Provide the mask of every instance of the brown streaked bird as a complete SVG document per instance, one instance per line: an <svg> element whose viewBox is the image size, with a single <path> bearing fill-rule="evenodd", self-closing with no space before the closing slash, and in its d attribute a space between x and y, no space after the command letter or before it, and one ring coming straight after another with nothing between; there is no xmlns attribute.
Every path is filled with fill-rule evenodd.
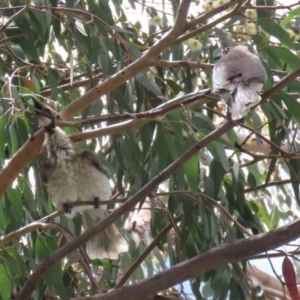
<svg viewBox="0 0 300 300"><path fill-rule="evenodd" d="M47 185L47 188L52 197L53 203L57 209L65 208L72 203L79 201L87 201L108 200L111 196L111 189L109 181L105 174L104 168L100 163L95 153L84 149L79 148L73 143L63 130L55 126L55 120L53 115L50 110L45 108L33 98L37 116L40 126L44 128L48 157L48 161L41 165L40 170L43 183ZM89 241L86 246L87 253L91 259L100 258L118 259L120 253L128 251L128 245L127 243L115 225L111 224L103 231ZM74 217L78 212L82 213L83 226L86 231L97 222L105 218L107 214L106 209L106 205L102 205L98 208L90 206L80 206L73 209L65 215L69 217Z"/></svg>
<svg viewBox="0 0 300 300"><path fill-rule="evenodd" d="M238 120L246 116L252 107L256 106L260 102L261 98L259 94L264 84L267 80L267 74L263 65L259 58L253 54L244 46L237 46L230 49L225 49L221 57L214 66L212 78L213 82L213 91L218 94L229 103L231 102L231 116L233 120Z"/></svg>

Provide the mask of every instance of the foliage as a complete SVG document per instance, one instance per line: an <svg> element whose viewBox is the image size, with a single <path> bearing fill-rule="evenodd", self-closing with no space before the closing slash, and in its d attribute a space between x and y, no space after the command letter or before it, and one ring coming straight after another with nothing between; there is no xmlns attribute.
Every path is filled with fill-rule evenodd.
<svg viewBox="0 0 300 300"><path fill-rule="evenodd" d="M14 298L44 259L62 247L61 236L65 232L55 223L35 222L55 211L51 199L40 179L39 164L46 159L39 137L42 133L33 134L39 130L30 99L32 95L61 114L61 124L72 116L74 123L64 128L80 146L97 152L99 159L109 171L114 193L122 203L123 197L130 197L161 175L154 190L145 190L136 209L142 208L146 196L150 197L151 220L137 241L137 234L141 230L126 221L131 211L124 211L117 223L130 245L130 252L122 254L118 261L91 261L93 272L103 292L115 287L124 274L129 276L128 285L140 281L227 242L270 231L296 218L299 211L300 198L299 191L298 124L300 120L299 93L300 39L297 0L278 11L274 0L257 0L253 5L266 7L255 9L246 1L206 1L191 4L186 20L176 20L184 27L173 40L165 38L166 32L170 32L179 8L179 2L164 3L130 1L126 4L116 0L58 1L54 0L12 1L0 2L1 25L0 30L0 169L0 195L5 192L0 201L1 254L0 259L0 300ZM236 44L245 44L261 58L269 77L264 89L263 104L250 113L244 121L181 163L176 165L177 170L163 179L165 168L184 155L188 149L207 137L227 118L225 104L208 91L211 86L211 62L220 52L220 47L228 47ZM243 299L250 297L264 300L268 295L260 295L248 284L245 269L246 264L225 260L219 266L194 275L189 284L196 299ZM47 295L65 298L94 295L96 291L78 257L73 252L63 260L59 260L39 279L30 299L41 299ZM71 220L61 215L59 222L77 237L81 231L80 215ZM130 267L150 246L149 230L154 241L153 250L126 273ZM176 297L185 297L184 290L179 290ZM113 209L119 207L114 201L108 208ZM180 7L189 6L188 1L183 0ZM155 238L164 230L162 238ZM151 60L142 60L147 54ZM32 147L31 142L39 146Z"/></svg>

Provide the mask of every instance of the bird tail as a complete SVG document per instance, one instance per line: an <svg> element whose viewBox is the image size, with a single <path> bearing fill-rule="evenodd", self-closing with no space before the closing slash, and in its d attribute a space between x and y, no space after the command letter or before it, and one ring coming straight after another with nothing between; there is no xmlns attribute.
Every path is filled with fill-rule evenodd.
<svg viewBox="0 0 300 300"><path fill-rule="evenodd" d="M86 246L87 250L87 253L92 260L96 258L101 259L107 258L112 259L117 259L120 253L128 251L128 245L126 241L121 234L117 228L115 224L110 224L105 230L101 232L89 241ZM106 217L107 213L100 208L98 209L93 209L87 210L82 213L83 223L84 229L86 230L93 226L93 225Z"/></svg>
<svg viewBox="0 0 300 300"><path fill-rule="evenodd" d="M236 87L236 89L234 95L234 100L232 104L231 113L232 118L233 120L237 120L242 118L247 115L251 108L259 103L261 99L261 97L252 87L241 82Z"/></svg>

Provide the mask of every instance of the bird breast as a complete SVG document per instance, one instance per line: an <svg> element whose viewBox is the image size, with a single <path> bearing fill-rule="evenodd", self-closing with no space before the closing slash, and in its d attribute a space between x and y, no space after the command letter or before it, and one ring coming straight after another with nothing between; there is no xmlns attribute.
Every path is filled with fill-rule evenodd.
<svg viewBox="0 0 300 300"><path fill-rule="evenodd" d="M53 202L57 209L61 209L63 203L72 203L78 201L93 201L97 196L101 200L109 200L111 196L111 190L109 181L106 176L93 166L84 161L79 157L75 157L71 160L65 161L64 165L58 164L54 165L47 182L48 190L52 196ZM79 206L81 207L74 208L69 216L72 217L78 212L86 210L87 206ZM106 210L106 204L100 207ZM91 208L90 204L87 208Z"/></svg>

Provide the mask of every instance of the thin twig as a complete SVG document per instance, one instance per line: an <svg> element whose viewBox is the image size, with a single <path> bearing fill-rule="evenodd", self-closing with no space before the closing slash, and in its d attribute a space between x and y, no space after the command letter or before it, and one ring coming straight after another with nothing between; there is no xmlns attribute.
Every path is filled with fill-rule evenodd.
<svg viewBox="0 0 300 300"><path fill-rule="evenodd" d="M236 227L242 232L244 232L247 236L251 237L252 235L252 234L236 220L233 217L226 209L215 200L212 198L202 193L198 193L198 197L199 196L203 198L204 198L213 204L223 212L229 220L233 222ZM188 195L188 197L192 197L190 196ZM192 198L194 198L193 196Z"/></svg>
<svg viewBox="0 0 300 300"><path fill-rule="evenodd" d="M299 2L289 5L267 6L264 5L260 6L245 5L245 8L262 10L271 10L286 9L290 10L293 9L291 8L300 4L300 1L297 1Z"/></svg>
<svg viewBox="0 0 300 300"><path fill-rule="evenodd" d="M26 0L26 4L24 6L23 5L21 10L20 10L15 14L10 17L7 21L0 29L0 35L6 30L10 23L11 24L13 22L28 11L30 6L30 0ZM16 9L15 7L14 9Z"/></svg>
<svg viewBox="0 0 300 300"><path fill-rule="evenodd" d="M247 193L257 191L261 189L264 189L268 187L277 186L288 184L292 182L291 179L285 179L287 180L283 180L277 181L269 182L265 184L260 185L253 188L251 187L244 190L244 193Z"/></svg>
<svg viewBox="0 0 300 300"><path fill-rule="evenodd" d="M150 244L144 251L130 267L122 277L118 283L115 288L119 288L123 286L134 271L144 260L158 244L165 235L172 229L173 225L174 224L170 223L162 229L159 233L153 240ZM175 218L175 222L178 222L181 218L183 214L182 214Z"/></svg>
<svg viewBox="0 0 300 300"><path fill-rule="evenodd" d="M98 294L99 294L103 293L100 287L96 281L93 275L93 273L91 269L87 255L84 250L81 247L77 249L78 260L79 262L82 266L84 271L88 277L92 286L93 286L95 290ZM67 241L70 242L75 239L74 238L74 234L69 230L60 224L56 222L51 221L47 221L47 225L51 225L53 230L54 229L60 232Z"/></svg>
<svg viewBox="0 0 300 300"><path fill-rule="evenodd" d="M214 20L209 23L202 26L201 27L179 37L174 43L174 44L178 44L188 39L196 36L212 28L216 25L238 14L242 9L242 5L246 2L241 0L239 2L237 1L233 1L229 2L229 6L232 3L238 2L234 8L230 11L222 16ZM220 8L224 6L224 8L228 6L227 3L222 6L218 7ZM203 20L200 21L200 16L197 22L203 22L201 21ZM190 24L191 24L195 23L194 22L193 20ZM217 9L213 11L212 12L218 11L217 10Z"/></svg>

